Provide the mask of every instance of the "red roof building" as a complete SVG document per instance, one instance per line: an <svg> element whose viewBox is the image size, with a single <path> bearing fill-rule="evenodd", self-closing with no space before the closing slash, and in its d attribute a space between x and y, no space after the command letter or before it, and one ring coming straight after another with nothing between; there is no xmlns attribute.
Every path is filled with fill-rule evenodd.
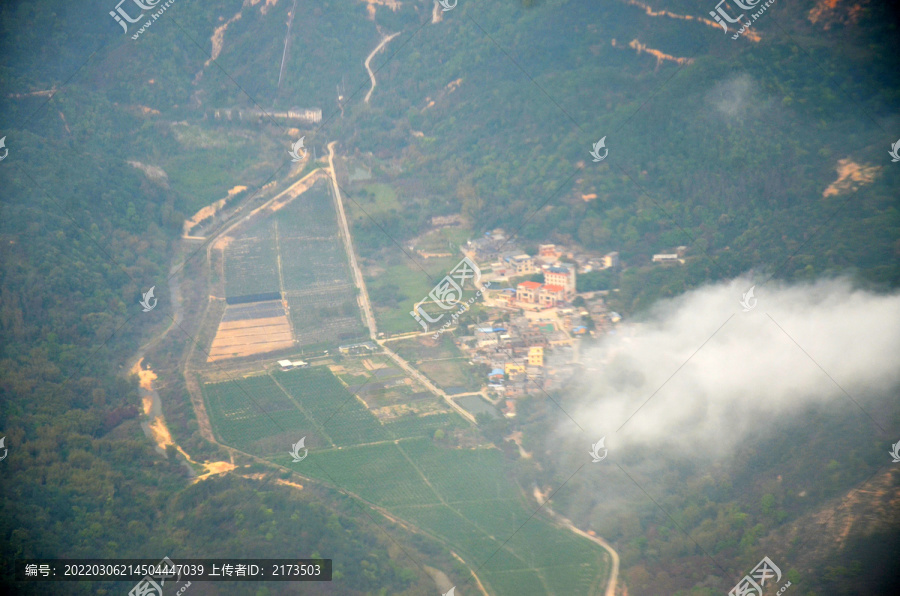
<svg viewBox="0 0 900 596"><path fill-rule="evenodd" d="M566 288L558 285L546 284L541 287L539 294L539 305L546 306L554 307L566 301Z"/></svg>
<svg viewBox="0 0 900 596"><path fill-rule="evenodd" d="M540 282L526 281L518 284L516 292L516 301L534 304L538 303L538 298L541 286Z"/></svg>

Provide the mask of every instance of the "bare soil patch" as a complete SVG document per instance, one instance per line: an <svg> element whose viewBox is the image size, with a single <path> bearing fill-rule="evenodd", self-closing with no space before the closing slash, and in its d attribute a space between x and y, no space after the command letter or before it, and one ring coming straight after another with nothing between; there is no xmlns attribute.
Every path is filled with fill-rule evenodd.
<svg viewBox="0 0 900 596"><path fill-rule="evenodd" d="M293 337L287 315L283 315L278 317L233 321L221 323L213 340L207 360L209 362L264 353L292 347L294 343Z"/></svg>

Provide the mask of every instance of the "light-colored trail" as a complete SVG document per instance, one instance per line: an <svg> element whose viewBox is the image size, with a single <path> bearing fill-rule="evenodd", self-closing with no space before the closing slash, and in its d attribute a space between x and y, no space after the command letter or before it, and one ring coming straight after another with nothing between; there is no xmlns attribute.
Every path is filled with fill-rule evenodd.
<svg viewBox="0 0 900 596"><path fill-rule="evenodd" d="M377 330L373 312L361 270L358 264L352 243L352 239L337 179L333 160L334 156L334 146L336 142L328 143L329 158L329 171L333 187L334 197L341 233L349 260L352 272L356 285L360 292L359 297L360 305L363 311L369 333L370 339L374 340L377 334Z"/></svg>
<svg viewBox="0 0 900 596"><path fill-rule="evenodd" d="M619 557L617 552L606 541L599 537L590 535L576 527L568 520L564 518L564 524L573 532L590 540L605 549L610 555L612 559L612 564L609 581L606 588L605 596L616 596L617 581L619 570Z"/></svg>
<svg viewBox="0 0 900 596"><path fill-rule="evenodd" d="M388 42L401 33L397 32L388 36L384 37L377 47L372 51L366 59L364 64L366 69L368 72L372 85L370 89L366 95L364 100L367 105L376 86L376 80L373 72L370 67L370 63L373 57L380 51L381 51Z"/></svg>
<svg viewBox="0 0 900 596"><path fill-rule="evenodd" d="M619 555L611 545L600 537L591 535L578 528L568 519L554 512L548 505L543 508L556 522L578 535L583 537L591 541L600 546L610 554L612 562L609 579L605 593L605 596L616 596L616 592L620 565Z"/></svg>
<svg viewBox="0 0 900 596"><path fill-rule="evenodd" d="M293 7L289 14L289 20L287 26L287 32L285 37L283 53L281 64L280 66L278 83L276 89L275 95L277 96L282 80L284 69L286 59L290 43L290 37L292 25L296 11L297 0L294 0Z"/></svg>

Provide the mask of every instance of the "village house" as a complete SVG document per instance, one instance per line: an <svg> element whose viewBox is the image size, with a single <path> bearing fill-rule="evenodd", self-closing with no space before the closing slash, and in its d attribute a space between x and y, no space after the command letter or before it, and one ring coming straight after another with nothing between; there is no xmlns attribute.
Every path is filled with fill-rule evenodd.
<svg viewBox="0 0 900 596"><path fill-rule="evenodd" d="M619 262L619 252L611 252L603 257L604 265L607 268L618 268L620 263Z"/></svg>
<svg viewBox="0 0 900 596"><path fill-rule="evenodd" d="M652 262L659 263L678 263L682 262L679 258L677 254L671 253L673 254L654 254L652 258Z"/></svg>
<svg viewBox="0 0 900 596"><path fill-rule="evenodd" d="M525 372L526 368L523 364L518 364L514 362L507 362L505 365L505 373L510 376L511 379L513 375Z"/></svg>
<svg viewBox="0 0 900 596"><path fill-rule="evenodd" d="M528 367L542 367L544 360L543 361L544 355L543 347L538 346L534 346L529 348L528 355Z"/></svg>
<svg viewBox="0 0 900 596"><path fill-rule="evenodd" d="M572 340L565 332L561 331L556 331L549 335L548 340L550 347L572 346Z"/></svg>
<svg viewBox="0 0 900 596"><path fill-rule="evenodd" d="M518 276L532 274L536 272L536 269L532 257L523 253L503 258L507 264L507 274L511 276Z"/></svg>
<svg viewBox="0 0 900 596"><path fill-rule="evenodd" d="M532 281L520 282L516 289L516 300L521 303L536 304L542 284Z"/></svg>
<svg viewBox="0 0 900 596"><path fill-rule="evenodd" d="M557 248L555 244L541 244L539 247L538 258L542 261L548 263L555 262L562 254Z"/></svg>
<svg viewBox="0 0 900 596"><path fill-rule="evenodd" d="M476 329L475 334L477 348L481 348L489 346L496 346L498 343L498 335L491 326Z"/></svg>
<svg viewBox="0 0 900 596"><path fill-rule="evenodd" d="M539 295L539 302L541 306L554 307L566 302L567 296L565 288L559 285L545 284L540 288Z"/></svg>
<svg viewBox="0 0 900 596"><path fill-rule="evenodd" d="M576 271L574 266L560 264L544 268L544 278L545 284L564 287L567 300L576 293Z"/></svg>

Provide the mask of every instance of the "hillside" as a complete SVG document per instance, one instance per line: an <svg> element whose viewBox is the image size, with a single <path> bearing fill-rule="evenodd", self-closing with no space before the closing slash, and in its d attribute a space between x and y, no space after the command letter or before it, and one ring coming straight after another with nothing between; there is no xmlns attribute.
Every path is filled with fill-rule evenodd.
<svg viewBox="0 0 900 596"><path fill-rule="evenodd" d="M416 403L410 418L387 426L368 412L429 391L413 377L400 391L384 386L368 404L354 375L376 377L362 358L339 360L337 345L369 339L346 246L356 251L380 332L420 331L409 311L457 263L460 245L498 229L531 253L547 242L621 258L621 267L592 278L611 309L641 323L665 300L743 276L758 284L799 284L842 277L857 290L892 296L900 285L900 168L887 153L900 136L900 66L894 46L899 18L892 5L863 0L776 2L737 40L709 19L715 3L690 0L461 0L448 11L432 0L233 0L170 3L145 31L109 16L116 3L97 0L82 5L50 0L41 3L7 2L0 9L0 135L8 152L0 164L0 423L10 457L1 462L0 533L6 540L2 584L12 593L45 593L46 584L12 583L12 560L33 557L332 557L341 577L309 589L322 594L431 594L445 578L465 594L563 593L570 585L599 595L610 577L604 551L561 527L532 495L553 495L553 511L608 541L622 557L618 594L721 594L768 552L804 594L888 594L898 547L897 476L883 457L900 424L894 386L865 387L859 400L874 416L814 405L751 436L742 452L711 464L638 448L629 461L659 501L601 477L570 480L568 447L584 456L585 441L544 445L567 421L541 391L522 397L516 420L466 419ZM208 357L228 300L259 294L281 297L279 358L325 351L339 381L334 409L301 419L316 432L341 411L388 447L350 438L322 442L340 477L290 468L286 447L221 433L244 406L245 389L222 392L231 402L205 417L219 383L245 382L274 364L265 346L229 362L227 349ZM446 344L403 344L402 357L466 391L482 388L482 367L469 367L447 335ZM149 414L133 367L140 359L158 375L159 404L173 442L157 451L148 435ZM237 226L317 168L318 187L257 228ZM353 240L342 242L325 160L329 142ZM287 594L290 585L225 584L193 588L191 593ZM278 393L274 376L260 382L294 414L315 398L297 388ZM52 583L56 594L119 593L126 583ZM581 368L580 377L551 396L567 407L598 383ZM492 491L506 509L498 513L465 490ZM461 328L487 322L478 306L458 320ZM660 266L652 256L677 250L684 263ZM149 313L139 305L152 286L160 306ZM603 137L609 154L597 163L589 151ZM307 154L293 162L289 151L302 136ZM262 417L252 423L284 440ZM459 215L444 229L432 218ZM395 495L398 469L409 475ZM202 475L225 461L227 472ZM587 338L584 352L603 344ZM610 384L639 385L627 377Z"/></svg>

